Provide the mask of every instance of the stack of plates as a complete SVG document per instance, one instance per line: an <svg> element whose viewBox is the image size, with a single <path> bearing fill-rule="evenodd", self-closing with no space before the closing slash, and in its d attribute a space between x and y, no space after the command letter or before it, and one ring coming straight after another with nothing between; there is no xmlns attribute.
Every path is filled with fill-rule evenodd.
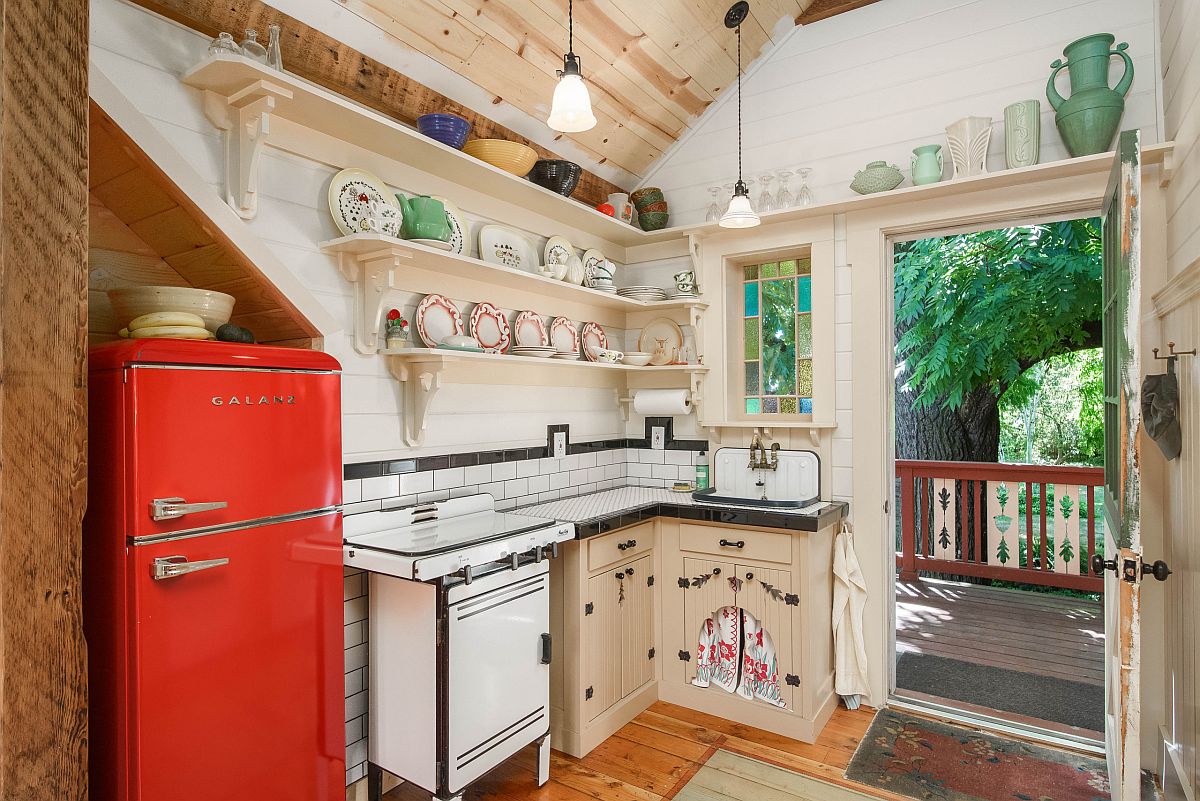
<svg viewBox="0 0 1200 801"><path fill-rule="evenodd" d="M611 281L601 282L595 281L590 284L590 288L600 291L610 293L614 293L618 291Z"/></svg>
<svg viewBox="0 0 1200 801"><path fill-rule="evenodd" d="M667 296L665 291L659 287L647 286L633 286L615 290L621 296L636 300L649 302L666 300Z"/></svg>
<svg viewBox="0 0 1200 801"><path fill-rule="evenodd" d="M510 353L520 356L546 358L554 356L557 352L555 348L550 346L515 346L510 349Z"/></svg>
<svg viewBox="0 0 1200 801"><path fill-rule="evenodd" d="M682 292L676 292L669 295L667 299L674 300L698 299L699 295L694 292L690 292L686 293Z"/></svg>
<svg viewBox="0 0 1200 801"><path fill-rule="evenodd" d="M555 352L552 357L552 358L568 360L580 360L580 352Z"/></svg>

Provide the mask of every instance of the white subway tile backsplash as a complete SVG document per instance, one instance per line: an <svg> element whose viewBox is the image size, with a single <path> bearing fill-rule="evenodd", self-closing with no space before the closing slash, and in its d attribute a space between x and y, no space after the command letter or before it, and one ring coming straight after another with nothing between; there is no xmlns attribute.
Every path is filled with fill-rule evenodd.
<svg viewBox="0 0 1200 801"><path fill-rule="evenodd" d="M651 477L658 479L669 479L673 481L677 476L677 469L675 465L657 464L652 464Z"/></svg>
<svg viewBox="0 0 1200 801"><path fill-rule="evenodd" d="M852 327L849 322L843 323L838 322L835 326L835 337L834 342L836 352L849 352L852 348Z"/></svg>
<svg viewBox="0 0 1200 801"><path fill-rule="evenodd" d="M430 492L419 493L417 496L417 502L421 504L436 503L450 499L449 490L435 490Z"/></svg>
<svg viewBox="0 0 1200 801"><path fill-rule="evenodd" d="M849 467L834 467L832 473L832 486L831 491L833 495L842 496L851 496L853 493L853 468Z"/></svg>
<svg viewBox="0 0 1200 801"><path fill-rule="evenodd" d="M539 493L538 500L540 504L545 502L559 499L560 495L560 491L556 490L551 490Z"/></svg>
<svg viewBox="0 0 1200 801"><path fill-rule="evenodd" d="M348 672L366 667L367 663L367 644L362 644L346 650L344 656L344 670Z"/></svg>
<svg viewBox="0 0 1200 801"><path fill-rule="evenodd" d="M361 494L362 488L361 479L349 479L342 482L342 500L343 504L357 502L363 499Z"/></svg>
<svg viewBox="0 0 1200 801"><path fill-rule="evenodd" d="M533 460L524 460L516 462L516 475L518 478L534 476L540 474L538 460Z"/></svg>
<svg viewBox="0 0 1200 801"><path fill-rule="evenodd" d="M479 492L491 494L493 498L497 501L503 500L505 496L503 482L492 482L479 486Z"/></svg>
<svg viewBox="0 0 1200 801"><path fill-rule="evenodd" d="M367 694L365 691L346 698L346 709L345 716L347 720L361 717L366 714L367 708Z"/></svg>
<svg viewBox="0 0 1200 801"><path fill-rule="evenodd" d="M605 473L605 467L601 466L596 466L587 469L588 479L589 482L598 482L603 480L606 478Z"/></svg>
<svg viewBox="0 0 1200 801"><path fill-rule="evenodd" d="M560 490L570 486L569 473L563 472L559 472L551 475L550 478L550 488L554 490Z"/></svg>
<svg viewBox="0 0 1200 801"><path fill-rule="evenodd" d="M528 478L528 486L529 492L535 492L539 493L549 491L550 489L550 475L539 475Z"/></svg>
<svg viewBox="0 0 1200 801"><path fill-rule="evenodd" d="M405 474L400 477L400 484L399 491L392 494L411 494L428 492L434 489L433 482L433 470L413 473Z"/></svg>
<svg viewBox="0 0 1200 801"><path fill-rule="evenodd" d="M350 648L366 642L366 620L353 623L344 626L344 648Z"/></svg>
<svg viewBox="0 0 1200 801"><path fill-rule="evenodd" d="M519 478L504 482L505 498L516 498L529 492L529 478Z"/></svg>
<svg viewBox="0 0 1200 801"><path fill-rule="evenodd" d="M364 737L364 729L365 715L346 722L345 727L345 739L347 743L352 743Z"/></svg>
<svg viewBox="0 0 1200 801"><path fill-rule="evenodd" d="M516 478L517 474L517 462L500 462L492 465L492 481L503 481Z"/></svg>
<svg viewBox="0 0 1200 801"><path fill-rule="evenodd" d="M366 574L360 571L353 574L344 576L344 600L348 600L360 597L366 593Z"/></svg>
<svg viewBox="0 0 1200 801"><path fill-rule="evenodd" d="M505 499L507 500L497 502L496 507L498 511L507 511L513 509L518 505L516 499Z"/></svg>
<svg viewBox="0 0 1200 801"><path fill-rule="evenodd" d="M597 452L586 452L577 455L579 459L578 464L579 468L589 468L597 466Z"/></svg>
<svg viewBox="0 0 1200 801"><path fill-rule="evenodd" d="M464 497L477 494L479 490L477 485L468 485L460 487L454 488L449 491L450 495L450 498L455 498Z"/></svg>
<svg viewBox="0 0 1200 801"><path fill-rule="evenodd" d="M390 475L392 476L381 476L361 479L361 500L375 500L394 496L400 493L400 476Z"/></svg>
<svg viewBox="0 0 1200 801"><path fill-rule="evenodd" d="M573 486L580 486L588 481L588 469L570 470L570 484Z"/></svg>
<svg viewBox="0 0 1200 801"><path fill-rule="evenodd" d="M540 474L547 475L557 472L561 469L560 464L560 459L554 458L545 458L538 460L539 472Z"/></svg>
<svg viewBox="0 0 1200 801"><path fill-rule="evenodd" d="M343 515L349 515L380 510L381 506L380 500L372 500L368 501L362 501L357 503L347 504L343 505Z"/></svg>
<svg viewBox="0 0 1200 801"><path fill-rule="evenodd" d="M627 468L627 476L633 478L649 477L651 474L652 465L647 463L635 462L629 462Z"/></svg>
<svg viewBox="0 0 1200 801"><path fill-rule="evenodd" d="M434 490L451 489L465 485L465 468L461 467L433 471L434 476L433 481Z"/></svg>
<svg viewBox="0 0 1200 801"><path fill-rule="evenodd" d="M691 465L692 452L680 450L664 450L666 464L679 465Z"/></svg>
<svg viewBox="0 0 1200 801"><path fill-rule="evenodd" d="M608 450L604 451L601 451L596 454L598 467L612 464L616 461L616 450Z"/></svg>
<svg viewBox="0 0 1200 801"><path fill-rule="evenodd" d="M487 483L492 481L492 465L483 465L469 466L464 469L464 483L470 485L475 485Z"/></svg>
<svg viewBox="0 0 1200 801"><path fill-rule="evenodd" d="M665 464L665 450L643 449L638 449L638 461L642 463L661 464Z"/></svg>
<svg viewBox="0 0 1200 801"><path fill-rule="evenodd" d="M624 464L610 464L603 467L603 477L608 480L623 478L624 468Z"/></svg>
<svg viewBox="0 0 1200 801"><path fill-rule="evenodd" d="M366 668L362 668L352 671L346 674L345 679L345 698L363 690L365 686L365 682Z"/></svg>

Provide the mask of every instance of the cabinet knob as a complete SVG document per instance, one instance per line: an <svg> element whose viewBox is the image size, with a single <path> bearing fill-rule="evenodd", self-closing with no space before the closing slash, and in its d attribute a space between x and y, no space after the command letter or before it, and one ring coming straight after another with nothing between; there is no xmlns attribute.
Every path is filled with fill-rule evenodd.
<svg viewBox="0 0 1200 801"><path fill-rule="evenodd" d="M714 567L712 571L713 575L718 575L721 573L721 569L718 567Z"/></svg>
<svg viewBox="0 0 1200 801"><path fill-rule="evenodd" d="M633 548L637 546L637 541L634 539L629 539L625 544L627 548Z"/></svg>
<svg viewBox="0 0 1200 801"><path fill-rule="evenodd" d="M619 551L625 551L629 547L627 543L618 543L616 547L617 547Z"/></svg>
<svg viewBox="0 0 1200 801"><path fill-rule="evenodd" d="M748 572L745 577L748 581L753 579L753 573Z"/></svg>
<svg viewBox="0 0 1200 801"><path fill-rule="evenodd" d="M623 580L624 576L625 578L625 573L622 571L618 571L615 575L618 580Z"/></svg>
<svg viewBox="0 0 1200 801"><path fill-rule="evenodd" d="M631 567L627 568L625 572L627 576L630 576L634 575L634 569Z"/></svg>

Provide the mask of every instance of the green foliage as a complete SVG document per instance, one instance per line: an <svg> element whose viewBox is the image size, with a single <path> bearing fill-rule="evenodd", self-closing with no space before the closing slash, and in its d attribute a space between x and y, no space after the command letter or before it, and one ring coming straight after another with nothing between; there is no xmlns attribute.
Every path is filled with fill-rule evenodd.
<svg viewBox="0 0 1200 801"><path fill-rule="evenodd" d="M940 404L949 409L957 408L967 394L984 385L999 395L1020 378L1024 368L1054 354L1080 347L1087 341L1086 325L1100 319L1102 246L1099 220L1094 218L965 234L902 243L895 246L895 312L899 338L896 349L898 366L907 370L906 386L917 409Z"/></svg>
<svg viewBox="0 0 1200 801"><path fill-rule="evenodd" d="M1103 465L1103 356L1100 348L1070 352L1051 357L1025 371L1000 398L1000 461L1017 463Z"/></svg>

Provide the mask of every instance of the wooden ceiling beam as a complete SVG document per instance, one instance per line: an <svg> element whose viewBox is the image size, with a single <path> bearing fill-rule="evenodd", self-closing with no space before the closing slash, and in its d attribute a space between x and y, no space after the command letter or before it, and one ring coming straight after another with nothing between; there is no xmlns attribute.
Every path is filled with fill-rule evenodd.
<svg viewBox="0 0 1200 801"><path fill-rule="evenodd" d="M798 25L808 24L867 6L880 0L813 0L795 20Z"/></svg>
<svg viewBox="0 0 1200 801"><path fill-rule="evenodd" d="M562 158L549 150L475 111L357 51L346 44L279 11L258 0L133 0L137 4L209 36L221 31L238 32L249 26L264 32L270 24L280 24L284 35L281 43L283 59L288 71L407 124L415 124L416 117L429 112L448 112L458 114L472 122L472 135L481 138L500 138L521 142L533 148L543 158ZM610 194L625 189L585 169L573 198L592 205L601 202ZM470 36L477 27L461 19L460 24L444 36L458 42L458 55L474 56L479 47L464 53ZM459 71L466 75L471 69L465 58ZM435 36L448 28L444 27L424 35ZM405 42L420 50L420 45Z"/></svg>

